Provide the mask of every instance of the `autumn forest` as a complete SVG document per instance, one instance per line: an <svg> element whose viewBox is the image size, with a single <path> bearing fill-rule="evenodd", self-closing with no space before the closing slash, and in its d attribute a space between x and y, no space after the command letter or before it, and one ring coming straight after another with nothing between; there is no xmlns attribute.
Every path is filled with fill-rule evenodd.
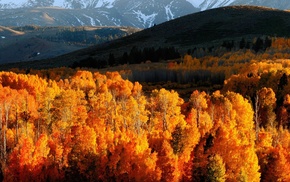
<svg viewBox="0 0 290 182"><path fill-rule="evenodd" d="M242 42L213 49L196 49L183 56L181 62L169 61L166 68L167 78L174 78L177 84L190 83L195 87L187 97L181 97L177 91L160 88L144 93L141 82L130 81L125 78L134 78L133 73L127 70L102 73L95 69L83 69L59 68L47 70L14 70L0 72L0 144L1 178L5 181L170 181L247 181L251 182L264 181L290 181L290 130L290 62L289 57L290 39L272 38L270 44L264 47L268 38L259 40L263 43L259 49L241 46ZM206 83L210 87L209 91L198 90L198 87ZM220 83L222 87L214 87ZM172 84L168 79L168 84Z"/></svg>

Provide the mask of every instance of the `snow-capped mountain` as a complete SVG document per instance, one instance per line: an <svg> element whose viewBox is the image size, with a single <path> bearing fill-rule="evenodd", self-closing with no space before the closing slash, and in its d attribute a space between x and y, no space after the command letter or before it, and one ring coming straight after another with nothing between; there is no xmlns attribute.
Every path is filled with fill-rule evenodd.
<svg viewBox="0 0 290 182"><path fill-rule="evenodd" d="M105 26L112 25L118 25L133 26L141 28L145 28L179 17L192 13L205 10L224 6L235 5L251 5L266 6L281 9L290 9L290 0L284 0L274 1L272 0L0 0L0 24L7 26L12 26L29 24L44 25L81 25L101 25ZM36 15L34 11L28 11L29 8L35 8L39 7L57 7L57 12L53 12L52 8L47 13L47 9L43 8L40 13ZM12 9L15 9L19 14L11 13ZM18 9L19 9L27 14L21 14ZM64 12L60 13L61 7ZM21 17L29 18L27 19L22 18L20 22ZM68 10L72 10L69 13Z"/></svg>
<svg viewBox="0 0 290 182"><path fill-rule="evenodd" d="M191 4L185 0L158 0L160 1L152 0L117 0L114 2L114 6L126 19L135 20L133 23L135 25L142 23L143 27L150 27L156 24L176 18L184 15L192 13L197 11L197 9L193 8Z"/></svg>
<svg viewBox="0 0 290 182"><path fill-rule="evenodd" d="M18 8L22 7L41 6L55 6L65 8L96 8L100 7L113 8L117 4L122 4L126 6L131 6L133 7L140 3L148 5L148 1L141 1L135 0L137 1L127 0L0 0L0 8ZM203 10L224 6L233 5L250 5L267 6L280 9L286 9L290 7L290 1L286 0L279 0L275 1L271 0L185 0L193 6L191 7L197 8ZM161 2L166 2L169 4L173 1L160 0L156 1L151 0L150 4L157 4Z"/></svg>
<svg viewBox="0 0 290 182"><path fill-rule="evenodd" d="M20 0L16 1L8 0L0 0L0 7L2 7L2 11L0 11L0 24L7 26L19 26L27 24L44 25L65 25L67 26L72 25L77 26L89 25L98 26L96 25L104 26L117 25L132 26L141 28L145 28L188 14L198 11L200 9L195 8L191 3L186 0L105 0L26 0ZM38 8L38 10L31 11L29 8ZM47 8L47 6L53 7L55 8ZM15 13L10 12L15 10Z"/></svg>

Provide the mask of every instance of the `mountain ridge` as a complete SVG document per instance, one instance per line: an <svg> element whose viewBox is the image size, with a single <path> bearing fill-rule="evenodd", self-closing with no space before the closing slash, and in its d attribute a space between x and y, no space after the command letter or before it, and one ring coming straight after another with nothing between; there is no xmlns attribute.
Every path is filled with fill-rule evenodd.
<svg viewBox="0 0 290 182"><path fill-rule="evenodd" d="M147 0L95 0L89 1L79 0L71 1L67 0L49 1L36 0L32 1L22 0L17 1L5 0L0 2L0 14L1 16L0 25L7 26L23 26L31 24L43 26L60 26L96 26L132 26L140 28L149 28L155 24L159 24L188 14L215 8L233 5L245 5L266 6L271 8L284 9L290 8L290 1L282 0L278 2L267 0L200 0L161 0L157 1ZM51 19L49 22L47 18Z"/></svg>

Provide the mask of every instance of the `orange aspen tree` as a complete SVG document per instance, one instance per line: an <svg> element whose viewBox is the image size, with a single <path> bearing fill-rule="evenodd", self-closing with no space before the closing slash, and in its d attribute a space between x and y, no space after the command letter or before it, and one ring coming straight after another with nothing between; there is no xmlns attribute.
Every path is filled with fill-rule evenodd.
<svg viewBox="0 0 290 182"><path fill-rule="evenodd" d="M183 104L183 100L179 98L178 94L173 91L170 92L163 89L159 90L154 90L151 95L150 101L148 106L150 114L149 115L148 127L150 148L158 153L158 159L157 164L162 171L162 176L161 180L169 181L172 180L174 181L179 180L183 177L183 164L187 162L190 158L190 154L193 147L197 142L195 139L192 143L188 142L188 128L186 126L185 116L181 114L181 105ZM186 142L190 143L189 148L182 148Z"/></svg>
<svg viewBox="0 0 290 182"><path fill-rule="evenodd" d="M259 171L258 160L255 150L255 137L253 117L253 111L251 106L249 102L240 95L232 92L228 92L223 99L228 99L231 106L229 112L229 117L226 118L225 122L221 123L219 127L216 131L213 140L213 145L208 151L209 154L219 154L222 158L226 166L226 181L235 181L241 179L246 179L250 181L260 181L260 175Z"/></svg>

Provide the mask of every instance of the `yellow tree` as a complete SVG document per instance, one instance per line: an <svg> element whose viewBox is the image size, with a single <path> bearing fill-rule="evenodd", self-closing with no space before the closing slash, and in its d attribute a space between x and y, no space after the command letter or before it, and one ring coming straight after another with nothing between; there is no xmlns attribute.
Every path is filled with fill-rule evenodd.
<svg viewBox="0 0 290 182"><path fill-rule="evenodd" d="M179 98L178 94L173 91L170 92L163 89L160 90L154 90L151 95L150 101L148 104L149 112L150 110L148 125L149 138L150 148L158 153L158 159L157 164L162 171L162 176L161 180L167 181L172 180L174 181L179 180L183 177L183 168L185 163L189 161L191 152L197 141L192 139L192 143L189 141L192 133L188 130L195 126L187 126L187 124L184 117L181 113L181 105L183 104L183 100ZM193 128L195 129L193 133L197 132L197 128ZM189 146L184 147L187 143ZM196 136L199 138L199 135Z"/></svg>
<svg viewBox="0 0 290 182"><path fill-rule="evenodd" d="M222 157L227 169L226 176L227 181L235 181L241 179L246 179L249 181L259 181L260 179L258 160L255 150L255 137L253 117L253 111L251 106L249 102L240 95L232 92L228 92L223 99L228 99L231 104L229 112L229 117L226 118L225 122L221 122L219 127L214 134L213 143L212 147L208 151L209 154L218 154Z"/></svg>
<svg viewBox="0 0 290 182"><path fill-rule="evenodd" d="M36 99L39 105L39 110L38 108L40 118L42 119L41 124L43 130L48 132L52 130L53 118L53 111L54 105L53 107L53 102L57 94L57 93L53 88L49 87L44 91L44 92L37 96L37 99Z"/></svg>
<svg viewBox="0 0 290 182"><path fill-rule="evenodd" d="M86 96L87 97L90 90L92 90L96 89L96 85L94 80L93 75L91 72L87 71L79 71L72 77L71 82L71 88L76 90L80 89L81 91L82 89Z"/></svg>
<svg viewBox="0 0 290 182"><path fill-rule="evenodd" d="M87 116L86 104L85 95L82 90L78 90L66 89L68 90L63 90L57 95L56 96L52 103L52 104L54 108L55 127L56 127L64 131L65 133L66 129L68 129L74 125L81 125L85 123Z"/></svg>
<svg viewBox="0 0 290 182"><path fill-rule="evenodd" d="M192 117L196 120L197 126L199 129L202 138L204 136L209 132L213 125L213 123L206 109L208 108L207 95L205 92L200 92L196 90L191 95L189 100L189 104L191 109L191 115L193 115Z"/></svg>

